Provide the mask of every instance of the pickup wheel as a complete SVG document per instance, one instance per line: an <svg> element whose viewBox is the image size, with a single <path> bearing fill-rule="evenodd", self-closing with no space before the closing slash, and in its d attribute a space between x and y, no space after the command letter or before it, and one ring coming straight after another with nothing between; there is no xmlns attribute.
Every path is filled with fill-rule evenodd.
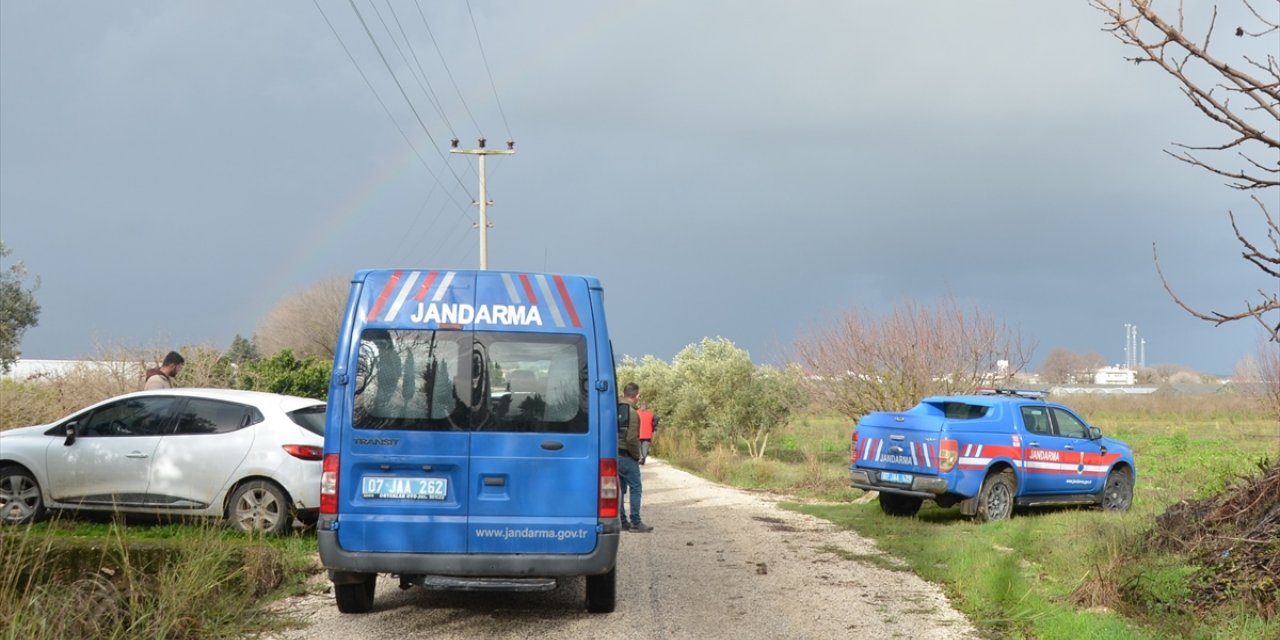
<svg viewBox="0 0 1280 640"><path fill-rule="evenodd" d="M1011 517L1016 485L1012 471L1006 470L996 473L992 473L985 478L977 498L977 508L976 519L980 522L988 522L1007 519Z"/></svg>
<svg viewBox="0 0 1280 640"><path fill-rule="evenodd" d="M1114 469L1108 474L1101 497L1101 508L1105 511L1123 512L1128 510L1132 502L1133 490L1133 476L1127 469Z"/></svg>
<svg viewBox="0 0 1280 640"><path fill-rule="evenodd" d="M907 517L914 516L920 509L922 505L923 499L915 497L889 493L881 491L879 497L879 503L882 511L886 514L892 516Z"/></svg>

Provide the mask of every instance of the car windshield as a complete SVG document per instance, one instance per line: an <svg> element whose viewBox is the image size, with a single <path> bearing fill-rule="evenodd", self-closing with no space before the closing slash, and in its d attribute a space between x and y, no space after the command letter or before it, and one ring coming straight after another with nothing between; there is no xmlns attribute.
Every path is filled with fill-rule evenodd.
<svg viewBox="0 0 1280 640"><path fill-rule="evenodd" d="M326 405L321 404L308 407L288 413L291 420L311 432L323 436L325 427Z"/></svg>

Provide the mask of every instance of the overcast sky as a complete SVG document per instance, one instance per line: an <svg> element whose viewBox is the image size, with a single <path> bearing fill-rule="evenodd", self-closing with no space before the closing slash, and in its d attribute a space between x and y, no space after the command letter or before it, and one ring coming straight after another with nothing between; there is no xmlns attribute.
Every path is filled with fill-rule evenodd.
<svg viewBox="0 0 1280 640"><path fill-rule="evenodd" d="M141 346L207 344L225 348L236 334L249 336L272 305L318 280L371 267L477 268L479 262L475 159L448 155L449 138L501 148L510 135L517 155L489 158L490 269L591 273L605 285L611 333L618 353L670 357L706 336L728 337L762 363L783 361L795 339L851 307L879 315L906 301L929 305L949 296L1008 321L1038 345L1036 363L1057 346L1123 363L1126 322L1138 325L1148 364L1175 363L1223 375L1258 346L1256 322L1214 328L1179 311L1161 286L1151 255L1156 242L1166 274L1187 302L1229 312L1277 284L1243 262L1226 213L1235 210L1245 232L1265 240L1261 217L1244 195L1163 153L1173 142L1220 143L1224 140L1157 69L1123 61L1131 53L1102 30L1105 17L1081 0L1049 2L690 2L686 0L539 2L392 1L321 2L275 2L5 2L0 5L0 237L39 279L40 320L20 344L28 359L92 356L96 342ZM383 50L385 65L359 20L361 16Z"/></svg>

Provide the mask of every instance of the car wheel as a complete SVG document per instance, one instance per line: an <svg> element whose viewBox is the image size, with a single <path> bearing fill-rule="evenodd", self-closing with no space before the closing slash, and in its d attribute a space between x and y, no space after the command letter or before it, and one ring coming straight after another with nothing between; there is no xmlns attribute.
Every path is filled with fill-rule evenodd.
<svg viewBox="0 0 1280 640"><path fill-rule="evenodd" d="M1007 519L1011 516L1015 492L1015 481L1011 471L1006 470L998 473L993 473L987 476L983 483L979 493L976 517L979 522L987 522Z"/></svg>
<svg viewBox="0 0 1280 640"><path fill-rule="evenodd" d="M884 492L880 492L879 499L880 507L883 513L891 516L908 517L916 515L922 506L923 499L915 497L889 493Z"/></svg>
<svg viewBox="0 0 1280 640"><path fill-rule="evenodd" d="M1127 469L1114 469L1108 474L1101 497L1101 506L1104 511L1124 512L1128 510L1132 502L1133 490L1133 476Z"/></svg>
<svg viewBox="0 0 1280 640"><path fill-rule="evenodd" d="M39 521L46 515L46 511L41 490L34 478L26 469L13 465L0 467L0 522L7 524L24 524Z"/></svg>
<svg viewBox="0 0 1280 640"><path fill-rule="evenodd" d="M288 497L280 487L272 482L261 480L255 480L243 484L233 493L227 505L226 514L228 522L237 529L247 532L257 532L269 534L280 534L286 532L292 524L292 513Z"/></svg>
<svg viewBox="0 0 1280 640"><path fill-rule="evenodd" d="M366 574L360 582L344 584L335 584L334 589L337 607L341 613L366 613L372 610L376 586L376 574Z"/></svg>
<svg viewBox="0 0 1280 640"><path fill-rule="evenodd" d="M616 607L616 594L617 572L616 567L605 574L586 576L586 606L588 611L592 613L612 613Z"/></svg>

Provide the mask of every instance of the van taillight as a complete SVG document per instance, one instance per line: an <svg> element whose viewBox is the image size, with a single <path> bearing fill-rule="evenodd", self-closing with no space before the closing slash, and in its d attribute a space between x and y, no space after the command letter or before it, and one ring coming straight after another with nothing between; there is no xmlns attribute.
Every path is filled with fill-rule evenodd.
<svg viewBox="0 0 1280 640"><path fill-rule="evenodd" d="M338 488L339 454L329 454L324 456L321 480L320 495L320 514L336 515L338 510Z"/></svg>
<svg viewBox="0 0 1280 640"><path fill-rule="evenodd" d="M599 469L599 509L598 518L616 518L619 514L619 482L617 474L617 464L616 459L601 458Z"/></svg>
<svg viewBox="0 0 1280 640"><path fill-rule="evenodd" d="M940 472L949 472L955 467L958 461L958 441L950 439L942 439L939 445L939 468Z"/></svg>

